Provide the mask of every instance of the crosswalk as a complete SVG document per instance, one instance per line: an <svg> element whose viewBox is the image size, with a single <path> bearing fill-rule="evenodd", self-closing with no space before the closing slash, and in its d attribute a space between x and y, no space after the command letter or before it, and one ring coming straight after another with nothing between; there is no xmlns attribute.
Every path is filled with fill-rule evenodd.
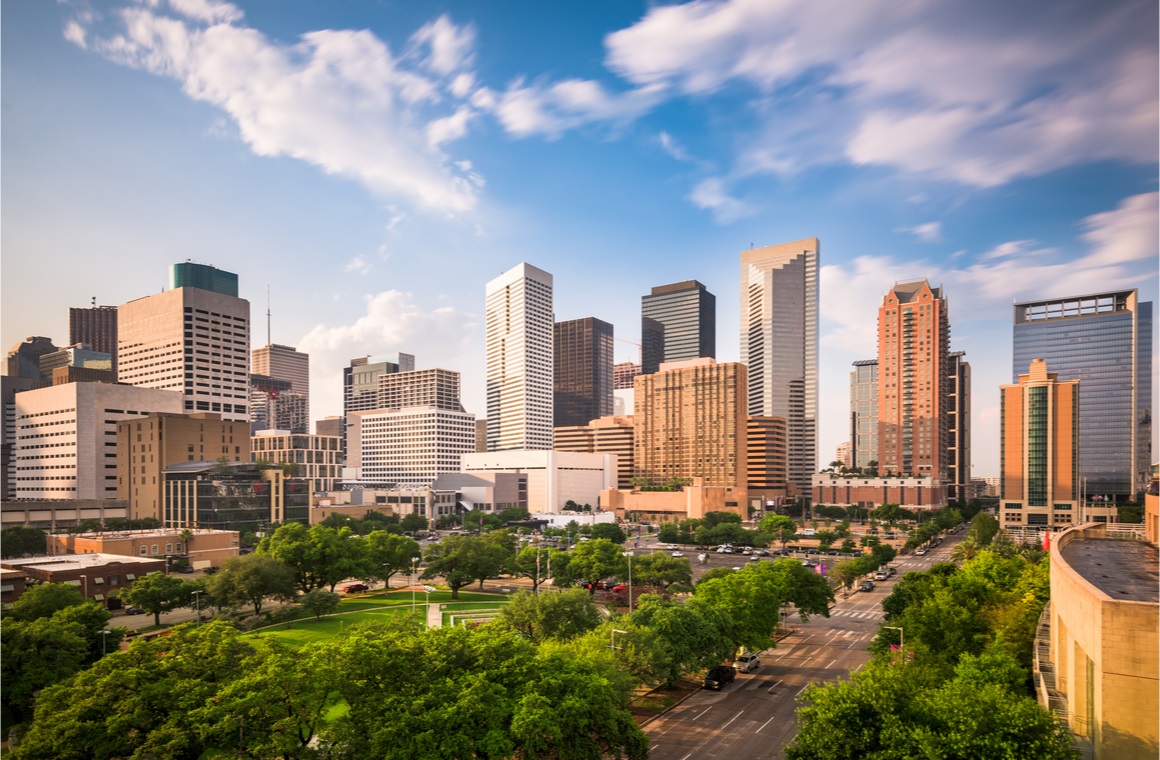
<svg viewBox="0 0 1160 760"><path fill-rule="evenodd" d="M830 613L831 617L845 617L861 619L882 619L885 614L881 611L861 611L842 609L832 609Z"/></svg>

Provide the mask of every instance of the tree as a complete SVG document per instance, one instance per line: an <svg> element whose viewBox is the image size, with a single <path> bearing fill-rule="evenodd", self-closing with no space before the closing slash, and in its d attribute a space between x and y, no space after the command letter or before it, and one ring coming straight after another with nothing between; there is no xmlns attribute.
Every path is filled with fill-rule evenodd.
<svg viewBox="0 0 1160 760"><path fill-rule="evenodd" d="M118 597L130 605L138 607L146 612L154 615L154 625L160 626L160 614L193 605L192 592L197 586L190 581L156 572L139 578L130 586L123 588Z"/></svg>
<svg viewBox="0 0 1160 760"><path fill-rule="evenodd" d="M550 639L570 639L594 629L601 623L601 617L589 594L580 589L574 588L558 593L537 594L523 590L510 597L508 602L501 610L500 620L537 643Z"/></svg>
<svg viewBox="0 0 1160 760"><path fill-rule="evenodd" d="M409 513L401 518L400 523L400 528L405 532L411 532L427 530L429 525L428 520L425 516L417 513Z"/></svg>
<svg viewBox="0 0 1160 760"><path fill-rule="evenodd" d="M363 542L350 539L354 534L349 527L335 528L320 524L308 527L299 523L289 523L278 528L273 534L263 538L257 552L274 557L292 568L298 589L304 593L317 588L329 587L332 592L338 582L351 577L369 577L376 568L370 567L365 555Z"/></svg>
<svg viewBox="0 0 1160 760"><path fill-rule="evenodd" d="M592 526L591 537L606 539L615 544L624 544L627 538L624 532L618 525L611 523L599 523Z"/></svg>
<svg viewBox="0 0 1160 760"><path fill-rule="evenodd" d="M978 512L972 520L969 534L973 536L980 547L986 547L999 530L999 523L996 518L984 512Z"/></svg>
<svg viewBox="0 0 1160 760"><path fill-rule="evenodd" d="M768 515L760 521L759 526L761 532L770 534L781 543L783 550L787 543L795 537L797 525L789 516L773 514L775 515Z"/></svg>
<svg viewBox="0 0 1160 760"><path fill-rule="evenodd" d="M19 558L24 556L45 554L47 550L47 538L44 530L25 526L11 526L0 531L0 555L5 559Z"/></svg>
<svg viewBox="0 0 1160 760"><path fill-rule="evenodd" d="M768 647L778 621L782 599L777 585L767 574L760 571L760 564L772 567L772 563L760 563L734 573L697 584L694 595L687 603L690 609L704 615L711 620L717 620L725 640L733 647L759 651Z"/></svg>
<svg viewBox="0 0 1160 760"><path fill-rule="evenodd" d="M642 674L648 682L671 686L688 673L710 667L731 656L735 650L735 645L724 630L725 619L718 610L666 601L657 596L645 594L639 599L635 611L629 617L632 625L651 631L648 671Z"/></svg>
<svg viewBox="0 0 1160 760"><path fill-rule="evenodd" d="M533 592L537 590L541 583L547 581L551 573L557 573L567 568L568 553L552 548L546 548L535 545L528 545L523 548L516 557L510 568L516 576L529 578L532 582L532 588Z"/></svg>
<svg viewBox="0 0 1160 760"><path fill-rule="evenodd" d="M660 525L658 529L657 537L660 542L682 544L691 543L691 534L687 531L682 530L677 523L671 522L665 522Z"/></svg>
<svg viewBox="0 0 1160 760"><path fill-rule="evenodd" d="M441 577L451 590L453 600L458 599L458 590L474 581L493 576L498 573L506 558L500 545L484 537L466 536L447 536L440 543L429 545L425 556L426 568L421 577L423 580Z"/></svg>
<svg viewBox="0 0 1160 760"><path fill-rule="evenodd" d="M303 595L297 600L301 607L312 614L319 620L324 615L330 614L336 611L340 602L340 598L338 594L320 589L316 589Z"/></svg>
<svg viewBox="0 0 1160 760"><path fill-rule="evenodd" d="M369 572L366 578L381 580L388 587L392 576L397 573L411 571L413 558L420 557L422 552L419 543L411 538L390 533L384 530L373 530L363 540L364 556Z"/></svg>
<svg viewBox="0 0 1160 760"><path fill-rule="evenodd" d="M246 603L252 607L255 615L259 615L266 599L271 598L292 602L296 595L295 574L289 566L269 555L255 553L227 559L219 571L206 581L206 587L213 597L229 607L238 607Z"/></svg>
<svg viewBox="0 0 1160 760"><path fill-rule="evenodd" d="M593 582L612 577L618 577L625 573L627 566L622 548L605 539L596 539L581 543L572 550L569 568L573 577Z"/></svg>
<svg viewBox="0 0 1160 760"><path fill-rule="evenodd" d="M89 657L90 646L84 628L78 623L61 622L53 617L41 617L24 621L7 615L0 619L0 677L3 683L3 703L22 720L30 715L34 695L42 689L64 680L82 669Z"/></svg>
<svg viewBox="0 0 1160 760"><path fill-rule="evenodd" d="M19 620L28 621L44 617L50 617L57 611L85 603L85 599L78 588L70 584L60 583L44 583L29 587L14 603L6 615Z"/></svg>
<svg viewBox="0 0 1160 760"><path fill-rule="evenodd" d="M655 552L631 559L632 580L635 585L653 588L663 594L673 587L683 589L692 588L692 570L687 557L673 557L664 552ZM627 580L627 574L619 579Z"/></svg>

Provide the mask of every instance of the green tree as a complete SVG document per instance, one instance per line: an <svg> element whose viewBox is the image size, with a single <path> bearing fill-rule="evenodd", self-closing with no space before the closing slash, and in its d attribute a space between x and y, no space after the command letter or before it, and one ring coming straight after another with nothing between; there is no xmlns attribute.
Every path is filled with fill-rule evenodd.
<svg viewBox="0 0 1160 760"><path fill-rule="evenodd" d="M415 513L410 513L401 517L400 524L400 528L405 532L414 532L427 530L429 526L427 518L421 514Z"/></svg>
<svg viewBox="0 0 1160 760"><path fill-rule="evenodd" d="M43 583L28 587L25 591L13 604L6 616L23 621L29 621L39 618L50 617L57 611L86 603L78 587L63 583Z"/></svg>
<svg viewBox="0 0 1160 760"><path fill-rule="evenodd" d="M269 555L291 567L294 572L297 588L304 593L314 589L328 587L332 591L339 582L348 578L369 577L377 568L370 567L366 558L363 541L349 539L354 533L349 527L335 528L320 524L308 527L299 523L289 523L280 527L259 544L258 553Z"/></svg>
<svg viewBox="0 0 1160 760"><path fill-rule="evenodd" d="M634 585L656 589L659 593L664 594L671 588L679 590L692 588L692 570L687 557L673 557L664 552L654 552L646 555L634 556L631 560L632 581ZM627 580L627 573L623 576L617 576L622 580Z"/></svg>
<svg viewBox="0 0 1160 760"><path fill-rule="evenodd" d="M532 582L533 591L537 590L540 585L548 580L550 572L554 573L567 568L568 554L553 548L546 548L535 545L528 545L521 549L509 569L517 576L529 578Z"/></svg>
<svg viewBox="0 0 1160 760"><path fill-rule="evenodd" d="M206 581L206 588L213 597L227 607L235 608L247 603L251 606L255 615L259 615L266 599L271 598L290 602L297 596L294 572L289 566L269 555L255 553L227 559L219 571Z"/></svg>
<svg viewBox="0 0 1160 760"><path fill-rule="evenodd" d="M160 627L160 614L174 610L193 606L192 592L198 587L193 582L156 572L139 578L130 586L121 589L118 597L128 604L138 607L146 612L154 615L154 624Z"/></svg>
<svg viewBox="0 0 1160 760"><path fill-rule="evenodd" d="M643 674L648 682L671 686L687 674L716 665L734 653L735 645L724 629L726 618L721 611L707 606L697 607L663 600L659 597L645 594L638 600L636 608L630 618L633 625L646 629L652 633L648 670Z"/></svg>
<svg viewBox="0 0 1160 760"><path fill-rule="evenodd" d="M537 643L550 639L569 639L583 634L596 628L601 623L601 616L590 595L581 589L574 588L558 593L538 594L522 590L510 597L508 602L501 610L500 620Z"/></svg>
<svg viewBox="0 0 1160 760"><path fill-rule="evenodd" d="M63 623L50 617L41 617L25 621L6 615L0 621L0 677L3 683L3 702L21 721L30 716L34 696L38 691L68 678L82 669L89 657L90 645L83 627L77 623Z"/></svg>
<svg viewBox="0 0 1160 760"><path fill-rule="evenodd" d="M624 532L618 525L611 523L599 523L592 526L591 538L600 538L608 540L615 544L624 544L627 538Z"/></svg>
<svg viewBox="0 0 1160 760"><path fill-rule="evenodd" d="M972 520L968 535L972 535L980 547L984 547L988 546L993 538L999 530L999 523L996 518L984 512L978 512Z"/></svg>
<svg viewBox="0 0 1160 760"><path fill-rule="evenodd" d="M320 589L316 589L298 598L298 604L308 612L315 615L316 619L320 619L324 615L331 614L337 610L341 599L338 594Z"/></svg>
<svg viewBox="0 0 1160 760"><path fill-rule="evenodd" d="M451 599L458 599L458 590L474 581L497 574L506 559L499 544L484 537L468 536L448 536L438 543L429 545L425 557L426 567L421 579L442 578L452 591Z"/></svg>
<svg viewBox="0 0 1160 760"><path fill-rule="evenodd" d="M759 524L761 532L769 534L781 543L783 550L787 543L795 538L798 524L786 515L771 514L762 519Z"/></svg>
<svg viewBox="0 0 1160 760"><path fill-rule="evenodd" d="M777 584L759 570L760 565L771 565L771 563L760 563L734 573L697 584L694 596L686 603L689 608L711 620L716 620L725 639L732 647L761 651L769 646L778 621L782 598Z"/></svg>
<svg viewBox="0 0 1160 760"><path fill-rule="evenodd" d="M618 577L626 573L627 565L622 548L605 539L595 539L587 542L582 542L572 550L569 568L572 576L578 579L594 582L613 577Z"/></svg>
<svg viewBox="0 0 1160 760"><path fill-rule="evenodd" d="M0 530L0 557L8 559L47 553L47 538L44 530L25 526L13 526Z"/></svg>
<svg viewBox="0 0 1160 760"><path fill-rule="evenodd" d="M373 530L363 539L364 556L369 572L366 578L381 580L388 587L392 576L397 573L407 573L412 569L412 559L421 556L422 551L418 542L411 538L390 533L384 530Z"/></svg>

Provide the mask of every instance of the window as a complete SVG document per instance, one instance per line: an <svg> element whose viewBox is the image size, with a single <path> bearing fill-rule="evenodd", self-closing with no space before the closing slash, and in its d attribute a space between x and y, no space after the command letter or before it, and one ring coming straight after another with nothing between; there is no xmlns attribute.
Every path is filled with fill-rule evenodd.
<svg viewBox="0 0 1160 760"><path fill-rule="evenodd" d="M151 548L151 555L155 555L159 554L159 546L157 545L152 545Z"/></svg>
<svg viewBox="0 0 1160 760"><path fill-rule="evenodd" d="M140 555L143 556L147 556L148 553L147 548L144 544L140 548Z"/></svg>
<svg viewBox="0 0 1160 760"><path fill-rule="evenodd" d="M167 543L166 546L166 553L169 554L173 553L173 546L171 543Z"/></svg>

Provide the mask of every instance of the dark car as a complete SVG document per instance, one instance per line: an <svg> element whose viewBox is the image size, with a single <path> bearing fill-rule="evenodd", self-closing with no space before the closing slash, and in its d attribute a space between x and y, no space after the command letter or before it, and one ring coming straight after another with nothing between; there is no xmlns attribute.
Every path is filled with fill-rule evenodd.
<svg viewBox="0 0 1160 760"><path fill-rule="evenodd" d="M736 677L736 670L733 666L720 665L712 668L708 671L704 679L704 687L708 689L719 690L724 686L734 681Z"/></svg>
<svg viewBox="0 0 1160 760"><path fill-rule="evenodd" d="M174 572L185 574L190 574L195 572L194 568L189 565L181 565L173 567Z"/></svg>
<svg viewBox="0 0 1160 760"><path fill-rule="evenodd" d="M353 593L364 592L369 590L369 586L365 584L359 583L351 584L344 587L344 591L347 593Z"/></svg>
<svg viewBox="0 0 1160 760"><path fill-rule="evenodd" d="M873 591L875 587L874 581L870 580L865 580L860 585L860 591Z"/></svg>
<svg viewBox="0 0 1160 760"><path fill-rule="evenodd" d="M129 606L124 608L125 615L134 615L145 614L144 610L137 607Z"/></svg>

